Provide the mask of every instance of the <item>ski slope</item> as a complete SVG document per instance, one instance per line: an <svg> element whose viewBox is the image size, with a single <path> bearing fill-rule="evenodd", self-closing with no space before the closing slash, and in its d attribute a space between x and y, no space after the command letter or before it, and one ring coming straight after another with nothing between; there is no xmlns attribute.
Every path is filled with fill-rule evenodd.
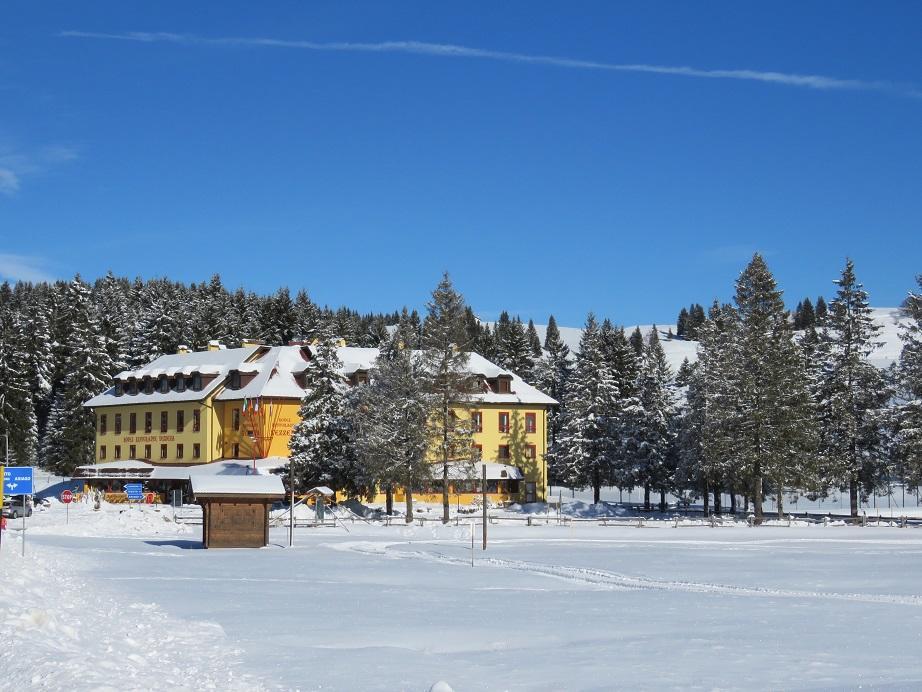
<svg viewBox="0 0 922 692"><path fill-rule="evenodd" d="M872 314L874 321L881 329L878 339L882 344L870 355L870 361L876 366L883 369L898 360L902 347L902 342L899 336L901 327L909 322L902 314L900 308L872 308ZM694 341L667 337L670 329L675 333L677 328L675 324L656 325L664 351L673 371L677 371L684 359L694 362L697 358L698 343ZM583 331L581 327L559 327L561 337L573 353L578 353L580 339ZM655 325L630 325L625 327L625 333L629 336L638 326L645 338ZM547 325L534 325L540 339L544 343Z"/></svg>

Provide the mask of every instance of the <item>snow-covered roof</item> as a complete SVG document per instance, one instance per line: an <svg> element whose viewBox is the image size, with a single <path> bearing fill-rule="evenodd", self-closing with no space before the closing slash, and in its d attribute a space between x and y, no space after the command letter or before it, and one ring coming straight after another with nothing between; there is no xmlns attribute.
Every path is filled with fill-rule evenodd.
<svg viewBox="0 0 922 692"><path fill-rule="evenodd" d="M285 490L281 478L273 475L233 475L229 476L213 475L193 475L190 479L193 493L196 497L229 495L234 496L244 495L285 497Z"/></svg>
<svg viewBox="0 0 922 692"><path fill-rule="evenodd" d="M85 406L96 407L139 403L151 404L202 400L227 383L227 376L233 371L252 375L248 382L237 390L226 386L217 393L215 400L226 401L259 398L301 399L305 392L296 379L307 367L304 346L276 346L272 347L254 347L178 354L159 358L144 368L120 373L116 379L152 377L182 373L216 374L215 378L199 391L192 390L130 394L116 396L112 388L86 402ZM474 395L473 400L485 403L555 405L556 401L528 384L513 372L502 368L476 353L470 353L468 372L490 379L505 376L512 380L509 393L481 392ZM380 352L378 348L339 347L336 352L342 364L340 370L342 376L351 377L355 372L372 370Z"/></svg>
<svg viewBox="0 0 922 692"><path fill-rule="evenodd" d="M216 400L238 400L246 398L266 397L277 398L302 398L305 390L299 386L294 375L302 371L307 362L300 346L276 346L268 349L257 359L243 366L249 368L254 366L258 368L255 377L241 389L226 388L216 396ZM234 368L244 372L242 368Z"/></svg>
<svg viewBox="0 0 922 692"><path fill-rule="evenodd" d="M151 479L156 480L183 480L190 479L194 476L230 476L267 475L274 470L288 465L288 458L275 456L255 460L255 474L254 471L254 461L241 459L233 460L225 460L190 466L158 466L153 468Z"/></svg>
<svg viewBox="0 0 922 692"><path fill-rule="evenodd" d="M163 394L157 389L151 393L124 394L116 396L114 386L85 402L83 406L96 407L142 403L148 404L199 401L206 398L223 383L226 375L232 370L250 366L247 363L261 347L245 347L247 348L227 349L174 354L161 356L146 366L135 370L127 370L118 374L115 379L123 382L131 379L158 378L163 375L171 376L179 374L189 375L195 372L216 376L198 391L188 387L182 392L171 390Z"/></svg>

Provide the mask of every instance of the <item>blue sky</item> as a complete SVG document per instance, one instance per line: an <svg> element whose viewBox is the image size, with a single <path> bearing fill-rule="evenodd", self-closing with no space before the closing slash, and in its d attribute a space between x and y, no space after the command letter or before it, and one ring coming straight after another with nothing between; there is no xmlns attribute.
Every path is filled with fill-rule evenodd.
<svg viewBox="0 0 922 692"><path fill-rule="evenodd" d="M622 323L671 321L684 303L730 297L733 281L755 249L764 252L790 302L833 291L831 283L850 254L876 305L897 305L922 269L922 6L917 3L572 3L291 2L274 4L147 2L41 3L13 0L0 7L0 277L95 277L107 272L200 281L219 271L227 284L267 292L282 284L308 290L316 302L373 311L421 305L445 269L479 314L492 319L503 308L541 322L552 312L561 324L580 325L589 309Z"/></svg>

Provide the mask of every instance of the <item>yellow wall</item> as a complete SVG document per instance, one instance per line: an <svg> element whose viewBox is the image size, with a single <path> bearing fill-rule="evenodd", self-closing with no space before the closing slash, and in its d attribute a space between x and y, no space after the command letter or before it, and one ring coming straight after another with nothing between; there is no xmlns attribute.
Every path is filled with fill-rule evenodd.
<svg viewBox="0 0 922 692"><path fill-rule="evenodd" d="M519 467L526 478L520 483L520 495L524 500L525 482L535 482L537 501L545 501L547 479L546 464L547 442L547 424L546 408L523 405L495 404L483 404L478 406L469 406L469 412L480 411L482 415L482 432L473 434L473 442L482 446L482 458L486 461L504 463ZM499 416L500 412L508 412L510 416L509 433L499 432ZM535 413L535 433L525 433L525 413ZM502 444L509 447L510 459L506 460L499 458L499 448ZM535 446L535 459L528 458L527 449L530 444Z"/></svg>
<svg viewBox="0 0 922 692"><path fill-rule="evenodd" d="M96 442L96 458L98 462L116 461L115 446L121 446L121 460L149 458L145 455L145 445L151 445L149 460L159 463L176 463L183 464L206 463L216 459L214 446L211 442L215 423L210 405L198 402L146 404L140 403L96 408L97 429ZM200 431L193 433L193 412L196 408L201 411ZM177 413L180 409L184 412L185 420L182 434L177 431ZM168 414L167 432L161 432L160 420L163 410ZM145 415L149 411L152 415L152 426L150 434L145 432ZM120 435L115 433L115 414L122 414L122 427ZM135 434L130 433L130 413L136 413L137 425ZM107 429L105 434L100 433L100 419L104 414L107 418ZM194 458L193 452L193 444L200 444L200 457ZM177 448L179 444L183 444L183 459L177 459ZM161 444L167 444L167 458L161 458ZM106 447L105 459L100 458L102 446ZM135 445L135 453L132 458L130 446Z"/></svg>
<svg viewBox="0 0 922 692"><path fill-rule="evenodd" d="M288 445L294 425L298 422L299 401L291 399L270 399L262 398L260 404L262 414L260 435L266 448L262 456L278 456L287 457L289 453ZM246 434L250 429L250 422L243 409L243 400L218 402L222 408L220 419L223 428L220 443L221 453L224 458L234 458L234 443L239 445L238 458L253 459L255 442ZM234 410L240 410L240 429L235 431L233 426Z"/></svg>

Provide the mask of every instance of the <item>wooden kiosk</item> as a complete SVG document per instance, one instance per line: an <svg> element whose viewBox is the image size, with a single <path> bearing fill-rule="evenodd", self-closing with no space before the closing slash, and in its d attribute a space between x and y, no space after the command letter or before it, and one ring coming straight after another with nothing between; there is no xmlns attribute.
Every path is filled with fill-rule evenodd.
<svg viewBox="0 0 922 692"><path fill-rule="evenodd" d="M195 502L201 506L203 511L203 542L205 548L258 548L268 545L268 521L269 505L286 497L281 477L272 475L192 475L190 479Z"/></svg>

